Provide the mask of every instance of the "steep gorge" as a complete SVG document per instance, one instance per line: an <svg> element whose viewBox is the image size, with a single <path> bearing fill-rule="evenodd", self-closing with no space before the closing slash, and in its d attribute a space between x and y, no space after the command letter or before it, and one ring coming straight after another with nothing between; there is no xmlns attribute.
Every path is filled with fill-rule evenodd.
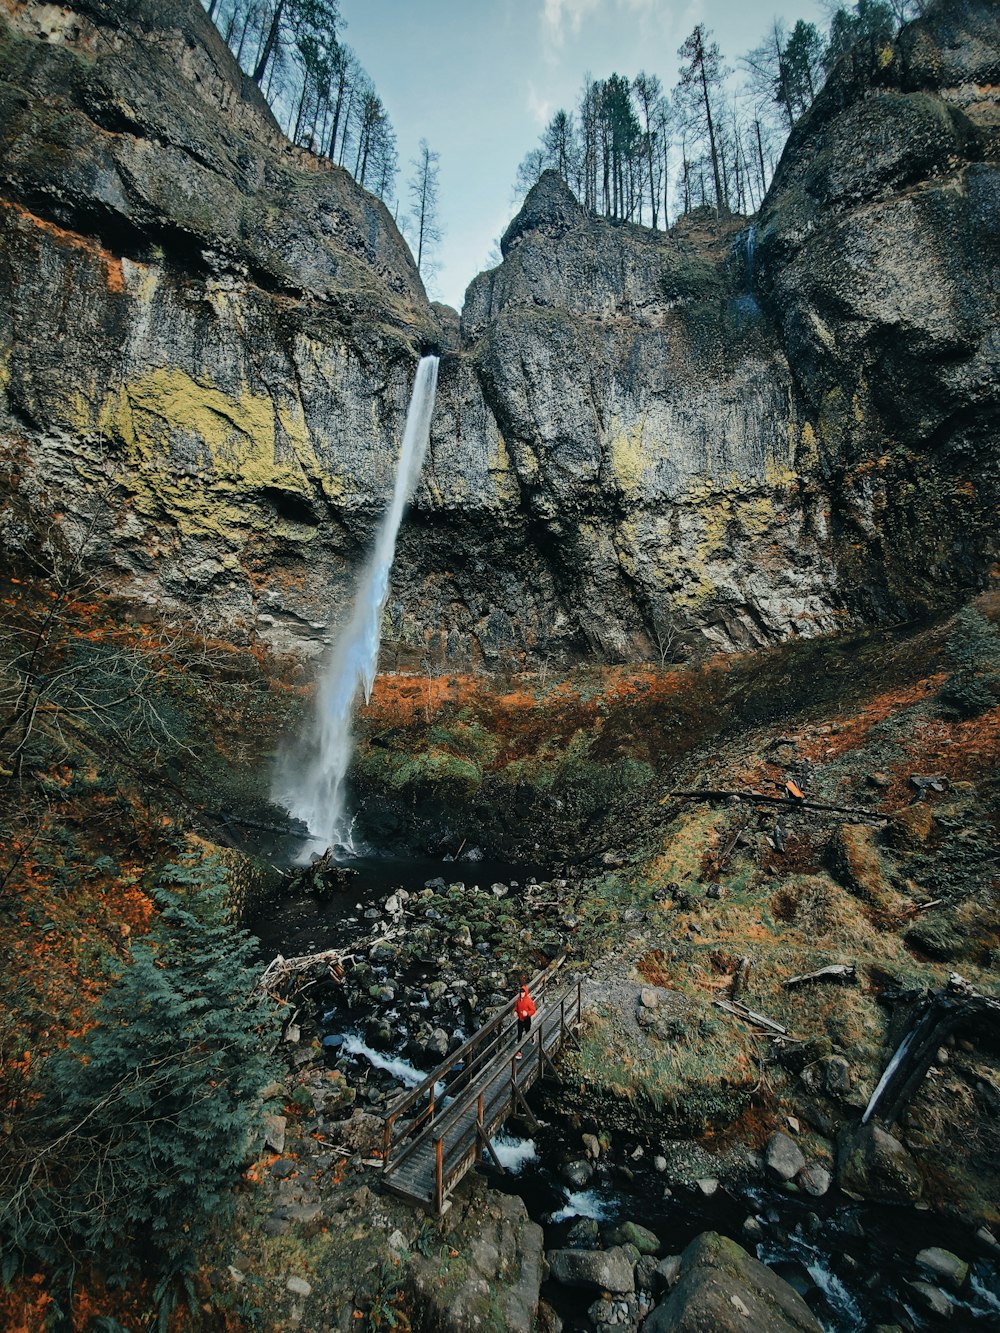
<svg viewBox="0 0 1000 1333"><path fill-rule="evenodd" d="M871 68L841 68L791 139L758 224L691 215L665 234L588 218L555 176L542 178L503 238L504 263L469 286L458 335L448 311L430 305L389 213L339 170L286 143L196 3L129 6L82 0L71 9L5 0L0 43L0 291L0 441L7 478L0 531L10 559L86 544L88 567L130 606L202 620L230 638L301 658L313 654L346 605L349 581L388 489L414 362L427 347L445 352L430 455L400 545L386 634L397 662L457 666L596 655L609 661L758 645L858 622L903 619L964 598L987 580L995 545L998 324L996 216L1000 199L997 20L993 5L966 0L909 27Z"/></svg>

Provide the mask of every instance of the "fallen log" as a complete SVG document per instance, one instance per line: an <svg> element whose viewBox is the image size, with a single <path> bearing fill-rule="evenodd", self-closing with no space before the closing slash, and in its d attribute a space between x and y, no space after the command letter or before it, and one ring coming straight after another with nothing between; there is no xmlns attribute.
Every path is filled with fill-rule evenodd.
<svg viewBox="0 0 1000 1333"><path fill-rule="evenodd" d="M831 964L808 974L803 974L786 979L782 984L787 989L819 981L835 981L839 983L853 983L857 980L855 964Z"/></svg>
<svg viewBox="0 0 1000 1333"><path fill-rule="evenodd" d="M913 1023L894 1053L881 1078L862 1117L862 1124L873 1118L886 1125L891 1124L917 1092L940 1047L956 1029L968 1025L1000 1037L1000 999L979 993L959 974L952 972L945 987L925 997L916 1008Z"/></svg>
<svg viewBox="0 0 1000 1333"><path fill-rule="evenodd" d="M690 800L710 800L733 799L759 805L799 810L803 809L853 815L885 822L889 818L885 813L863 807L843 806L785 796L779 797L756 791L740 791L721 789L673 790L663 799L676 798Z"/></svg>
<svg viewBox="0 0 1000 1333"><path fill-rule="evenodd" d="M717 997L713 1002L715 1006L740 1019L773 1035L795 1040L784 1026L755 1011L738 1001L729 1001Z"/></svg>

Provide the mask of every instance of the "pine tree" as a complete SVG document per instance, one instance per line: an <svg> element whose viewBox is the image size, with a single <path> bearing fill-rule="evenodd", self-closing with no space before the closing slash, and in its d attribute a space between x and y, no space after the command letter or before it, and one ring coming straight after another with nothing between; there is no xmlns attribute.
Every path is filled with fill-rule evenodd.
<svg viewBox="0 0 1000 1333"><path fill-rule="evenodd" d="M0 1171L0 1234L8 1279L19 1261L30 1267L40 1262L67 1273L80 1263L95 1263L110 1280L121 1280L134 1269L171 1278L191 1270L198 1243L232 1210L232 1189L252 1147L259 1119L259 1091L274 1074L270 1059L272 1012L252 995L255 973L249 964L254 941L224 918L225 871L218 857L196 858L190 854L164 872L157 893L162 915L146 937L134 945L130 962L98 1003L94 1024L46 1062L23 1134Z"/></svg>

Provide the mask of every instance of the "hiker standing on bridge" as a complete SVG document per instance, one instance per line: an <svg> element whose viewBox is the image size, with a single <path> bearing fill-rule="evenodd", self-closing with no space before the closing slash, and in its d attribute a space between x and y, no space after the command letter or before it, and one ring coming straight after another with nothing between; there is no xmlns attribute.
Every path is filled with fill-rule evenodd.
<svg viewBox="0 0 1000 1333"><path fill-rule="evenodd" d="M517 1030L518 1040L527 1035L530 1030L532 1017L536 1011L536 1006L529 992L526 979L522 978L519 992L514 1005L514 1012L517 1019ZM519 1052L516 1058L521 1058Z"/></svg>

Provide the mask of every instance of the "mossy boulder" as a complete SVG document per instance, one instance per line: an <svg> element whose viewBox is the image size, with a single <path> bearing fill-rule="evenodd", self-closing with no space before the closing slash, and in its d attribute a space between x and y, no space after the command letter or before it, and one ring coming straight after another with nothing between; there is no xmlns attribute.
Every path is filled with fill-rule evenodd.
<svg viewBox="0 0 1000 1333"><path fill-rule="evenodd" d="M843 825L834 834L827 848L826 858L828 866L839 883L864 902L881 910L889 906L894 896L892 888L884 869L874 830L866 825Z"/></svg>
<svg viewBox="0 0 1000 1333"><path fill-rule="evenodd" d="M789 1285L733 1241L712 1231L698 1236L681 1255L681 1277L668 1299L656 1308L643 1325L644 1333L746 1333L748 1329L766 1330L770 1333L819 1333L821 1327L802 1298Z"/></svg>
<svg viewBox="0 0 1000 1333"><path fill-rule="evenodd" d="M918 802L892 815L886 834L887 840L893 847L902 850L919 850L929 842L935 830L935 819L932 809L924 802Z"/></svg>
<svg viewBox="0 0 1000 1333"><path fill-rule="evenodd" d="M923 1185L919 1170L910 1154L898 1140L877 1125L867 1124L851 1127L843 1131L838 1142L837 1165L838 1183L842 1189L870 1200L891 1203L914 1202L921 1197Z"/></svg>

